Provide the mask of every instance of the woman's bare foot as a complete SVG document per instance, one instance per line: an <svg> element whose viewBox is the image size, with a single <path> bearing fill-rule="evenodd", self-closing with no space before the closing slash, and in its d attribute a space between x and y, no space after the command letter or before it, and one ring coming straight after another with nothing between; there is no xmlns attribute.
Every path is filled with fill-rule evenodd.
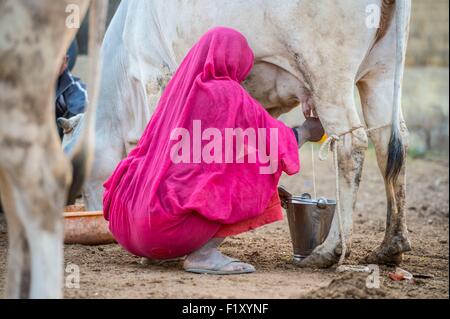
<svg viewBox="0 0 450 319"><path fill-rule="evenodd" d="M223 254L218 250L218 246L223 242L224 238L214 238L198 250L188 255L184 262L183 268L189 272L205 274L214 274L219 275L238 274L251 273L255 271L255 269L252 265L238 261Z"/></svg>

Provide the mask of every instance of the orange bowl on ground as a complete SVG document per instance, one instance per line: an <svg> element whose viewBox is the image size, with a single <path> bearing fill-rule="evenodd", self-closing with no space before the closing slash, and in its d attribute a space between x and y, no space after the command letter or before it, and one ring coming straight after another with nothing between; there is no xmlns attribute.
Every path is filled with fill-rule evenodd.
<svg viewBox="0 0 450 319"><path fill-rule="evenodd" d="M82 205L69 205L64 208L64 212L84 212L86 210L84 206Z"/></svg>
<svg viewBox="0 0 450 319"><path fill-rule="evenodd" d="M67 244L96 245L108 244L116 242L113 237L108 228L108 223L103 216L103 212L99 211L78 211L70 206L64 214L64 243Z"/></svg>

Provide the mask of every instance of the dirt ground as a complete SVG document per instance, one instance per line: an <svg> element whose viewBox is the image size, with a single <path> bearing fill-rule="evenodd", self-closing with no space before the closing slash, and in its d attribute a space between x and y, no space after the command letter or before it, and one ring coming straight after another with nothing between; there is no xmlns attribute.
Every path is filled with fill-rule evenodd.
<svg viewBox="0 0 450 319"><path fill-rule="evenodd" d="M388 278L388 274L393 268L381 266L381 287L377 289L368 289L365 284L367 275L350 273L340 274L331 269L326 270L298 269L291 264L291 244L286 220L256 230L227 240L223 245L223 252L256 265L257 272L249 275L229 276L214 276L189 274L182 271L181 262L173 262L163 265L146 265L141 263L139 258L129 255L117 245L90 247L74 245L65 247L65 263L78 265L80 270L80 289L65 289L65 298L448 298L449 232L449 177L448 160L428 160L408 160L408 198L407 202L408 224L413 250L407 254L401 267L417 276L414 282L395 282ZM357 264L365 254L380 243L383 237L385 221L385 196L383 183L373 153L368 153L354 218L354 228L352 253L345 264ZM311 192L311 155L307 146L302 152L302 171L297 177L283 177L282 183L295 193ZM332 165L330 161L316 164L318 173L318 194L333 198L334 184ZM4 293L7 237L4 219L0 216L0 296Z"/></svg>

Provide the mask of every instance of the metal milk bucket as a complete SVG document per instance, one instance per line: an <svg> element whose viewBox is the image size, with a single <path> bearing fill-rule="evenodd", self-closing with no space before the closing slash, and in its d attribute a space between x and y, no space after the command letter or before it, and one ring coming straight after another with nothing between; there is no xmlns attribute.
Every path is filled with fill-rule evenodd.
<svg viewBox="0 0 450 319"><path fill-rule="evenodd" d="M291 194L283 187L279 187L278 190L282 206L286 209L294 253L293 258L295 264L310 255L315 248L324 242L329 233L334 215L336 205L336 201L324 198L312 199L311 195L306 193L300 196L295 196Z"/></svg>

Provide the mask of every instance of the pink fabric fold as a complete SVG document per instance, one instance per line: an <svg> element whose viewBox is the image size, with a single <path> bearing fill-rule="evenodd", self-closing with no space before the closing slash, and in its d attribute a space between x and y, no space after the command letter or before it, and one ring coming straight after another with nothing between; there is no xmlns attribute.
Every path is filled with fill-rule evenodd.
<svg viewBox="0 0 450 319"><path fill-rule="evenodd" d="M185 255L201 247L226 225L232 225L260 216L268 206L275 192L282 172L293 174L299 171L298 147L292 130L268 114L261 105L248 94L240 84L248 75L253 65L254 56L244 36L232 29L220 27L208 31L188 53L162 95L159 104L136 148L118 166L112 175L104 184L104 215L115 238L124 248L136 255L159 259L173 258ZM273 174L261 174L261 168L268 165L258 158L255 163L247 163L253 149L248 139L244 139L243 163L205 162L195 162L194 148L200 146L202 150L211 141L201 140L198 146L194 141L189 144L190 161L185 163L175 163L170 155L179 140L170 139L175 129L182 128L189 132L191 137L195 134L194 121L200 121L202 129L217 128L223 138L222 153L225 154L226 128L257 129L276 129L278 134L277 160ZM265 135L267 152L269 154L270 133Z"/></svg>

